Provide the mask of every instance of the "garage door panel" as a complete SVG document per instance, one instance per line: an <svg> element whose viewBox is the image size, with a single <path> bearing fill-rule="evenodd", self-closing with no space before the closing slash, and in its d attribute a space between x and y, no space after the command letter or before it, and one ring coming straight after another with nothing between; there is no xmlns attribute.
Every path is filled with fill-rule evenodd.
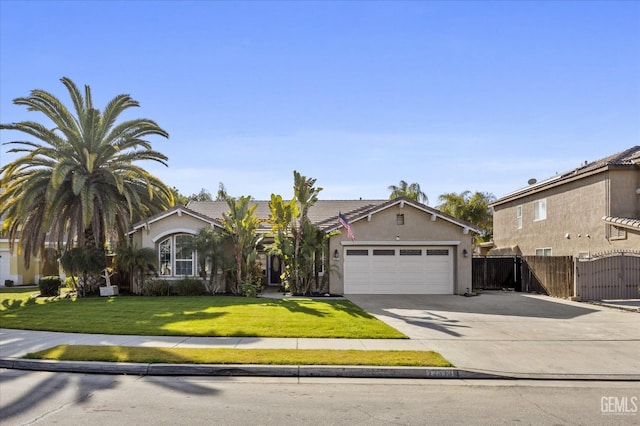
<svg viewBox="0 0 640 426"><path fill-rule="evenodd" d="M345 251L344 276L344 286L346 294L453 294L453 261L452 256L453 250L449 247L372 247L368 248L360 247L351 247Z"/></svg>

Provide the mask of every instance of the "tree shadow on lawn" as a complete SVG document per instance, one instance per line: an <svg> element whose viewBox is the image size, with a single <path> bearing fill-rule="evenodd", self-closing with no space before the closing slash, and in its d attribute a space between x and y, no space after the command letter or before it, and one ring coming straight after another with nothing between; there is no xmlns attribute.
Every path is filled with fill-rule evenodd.
<svg viewBox="0 0 640 426"><path fill-rule="evenodd" d="M36 299L30 298L25 300L15 299L10 300L8 299L3 300L1 304L2 308L0 311L7 311L15 309L19 309L19 308L36 304Z"/></svg>
<svg viewBox="0 0 640 426"><path fill-rule="evenodd" d="M327 301L311 299L282 299L277 302L268 302L267 305L272 306L283 307L293 313L303 313L320 317L326 317L332 315L333 311L342 312L354 317L358 317L366 319L374 319L374 317L356 305L348 301L343 300L337 301Z"/></svg>
<svg viewBox="0 0 640 426"><path fill-rule="evenodd" d="M331 313L314 308L309 305L316 305L316 303L311 300L299 299L283 299L276 301L272 300L262 304L266 306L277 307L281 307L287 310L292 313L300 313L313 316L320 317L326 317Z"/></svg>
<svg viewBox="0 0 640 426"><path fill-rule="evenodd" d="M282 308L293 314L308 316L310 321L343 317L339 320L345 322L345 314L352 318L379 321L374 317L348 300L319 301L312 299L274 299L215 296L183 297L164 297L150 298L120 296L107 299L101 298L91 298L63 301L53 304L36 304L0 313L6 328L79 333L122 335L177 336L244 337L271 337L270 332L244 332L242 326L249 321L280 324L287 319L285 314L282 321L276 319L277 313L272 314L267 310L260 312L261 308ZM273 337L299 337L289 334L283 335L276 333ZM248 306L247 310L237 309L243 306ZM330 335L317 337L341 337ZM223 321L218 321L225 316L229 317ZM252 309L257 311L252 316Z"/></svg>

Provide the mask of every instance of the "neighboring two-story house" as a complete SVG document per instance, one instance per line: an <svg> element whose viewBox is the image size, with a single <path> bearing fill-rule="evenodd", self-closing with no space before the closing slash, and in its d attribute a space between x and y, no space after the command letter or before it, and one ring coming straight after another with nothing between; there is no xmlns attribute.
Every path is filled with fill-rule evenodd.
<svg viewBox="0 0 640 426"><path fill-rule="evenodd" d="M492 204L494 227L494 246L490 254L519 254L523 255L591 257L596 254L615 251L640 251L640 146L635 146L624 151L590 163L585 163L575 169L538 182L530 181L530 185L506 195Z"/></svg>

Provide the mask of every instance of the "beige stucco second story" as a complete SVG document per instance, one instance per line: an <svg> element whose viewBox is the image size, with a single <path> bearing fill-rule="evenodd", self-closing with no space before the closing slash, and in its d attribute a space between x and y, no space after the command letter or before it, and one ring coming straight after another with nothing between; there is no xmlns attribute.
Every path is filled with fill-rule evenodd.
<svg viewBox="0 0 640 426"><path fill-rule="evenodd" d="M595 162L586 164L574 170L531 185L499 199L492 206L494 213L494 244L497 250L510 249L524 255L565 255L584 257L608 251L640 250L640 198L640 146L625 151Z"/></svg>

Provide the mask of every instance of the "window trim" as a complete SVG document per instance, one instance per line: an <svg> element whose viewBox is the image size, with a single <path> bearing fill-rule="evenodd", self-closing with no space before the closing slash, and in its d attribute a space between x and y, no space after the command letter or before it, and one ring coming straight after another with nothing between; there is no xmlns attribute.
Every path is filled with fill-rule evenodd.
<svg viewBox="0 0 640 426"><path fill-rule="evenodd" d="M534 222L546 220L547 216L547 200L546 198L542 198L542 199L534 201L533 204L533 214ZM535 207L538 206L538 208ZM543 209L541 208L544 207Z"/></svg>
<svg viewBox="0 0 640 426"><path fill-rule="evenodd" d="M522 216L523 211L523 207L522 205L518 205L517 207L516 205L516 229L522 229L523 225L523 214Z"/></svg>
<svg viewBox="0 0 640 426"><path fill-rule="evenodd" d="M536 248L535 251L535 255L538 256L553 256L552 248L550 247L543 247L539 248ZM541 250L542 254L537 253ZM548 250L548 254L547 252Z"/></svg>
<svg viewBox="0 0 640 426"><path fill-rule="evenodd" d="M197 258L197 250L192 250L190 258L177 258L177 242L178 238L184 236L192 238L195 236L189 233L179 233L166 236L164 239L160 240L157 247L158 263L160 267L160 277L173 278L185 277L186 276L190 277L197 276L197 269L198 265ZM191 262L191 274L177 274L177 262ZM169 258L168 262L163 262L162 246L168 242L169 250L168 254ZM165 268L168 268L170 274L162 274L163 264Z"/></svg>
<svg viewBox="0 0 640 426"><path fill-rule="evenodd" d="M622 227L612 224L609 227L609 240L623 240L627 239L627 230Z"/></svg>

